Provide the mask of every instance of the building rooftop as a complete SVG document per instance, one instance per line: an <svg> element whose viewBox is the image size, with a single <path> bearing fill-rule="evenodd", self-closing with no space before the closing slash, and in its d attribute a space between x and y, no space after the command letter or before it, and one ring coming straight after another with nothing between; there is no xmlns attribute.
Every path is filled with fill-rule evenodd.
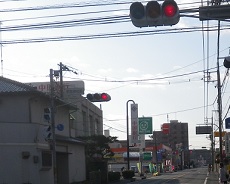
<svg viewBox="0 0 230 184"><path fill-rule="evenodd" d="M13 80L2 77L0 77L0 93L12 93L29 92L39 92L36 89L30 86Z"/></svg>

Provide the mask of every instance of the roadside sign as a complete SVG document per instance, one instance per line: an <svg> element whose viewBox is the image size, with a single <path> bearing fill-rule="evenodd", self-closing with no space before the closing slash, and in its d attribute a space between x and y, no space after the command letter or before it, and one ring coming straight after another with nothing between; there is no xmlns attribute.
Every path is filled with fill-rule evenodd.
<svg viewBox="0 0 230 184"><path fill-rule="evenodd" d="M220 137L220 132L214 132L214 137ZM225 137L223 136L227 133L224 131L223 130L222 135L221 137Z"/></svg>
<svg viewBox="0 0 230 184"><path fill-rule="evenodd" d="M143 155L143 160L152 160L152 153L150 152L144 152Z"/></svg>
<svg viewBox="0 0 230 184"><path fill-rule="evenodd" d="M210 126L205 125L203 126L197 126L196 129L196 134L211 134L212 131L212 127Z"/></svg>
<svg viewBox="0 0 230 184"><path fill-rule="evenodd" d="M139 134L152 134L152 117L141 117L143 118L138 118L139 128Z"/></svg>

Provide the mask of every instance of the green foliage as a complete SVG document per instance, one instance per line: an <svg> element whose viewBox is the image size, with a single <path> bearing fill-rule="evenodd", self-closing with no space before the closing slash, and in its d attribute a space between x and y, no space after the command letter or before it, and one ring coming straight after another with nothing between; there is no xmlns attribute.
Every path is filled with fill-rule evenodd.
<svg viewBox="0 0 230 184"><path fill-rule="evenodd" d="M116 181L120 180L120 176L121 178L120 172L108 172L108 180L111 181Z"/></svg>
<svg viewBox="0 0 230 184"><path fill-rule="evenodd" d="M103 135L95 135L91 136L81 137L86 143L86 157L90 159L91 160L96 158L97 159L102 159L110 157L114 155L114 154L110 149L109 143L112 143L117 141L117 137L113 137L109 136L110 137L106 137Z"/></svg>
<svg viewBox="0 0 230 184"><path fill-rule="evenodd" d="M128 179L130 179L135 176L135 174L133 170L126 170L122 172L122 174L123 178Z"/></svg>

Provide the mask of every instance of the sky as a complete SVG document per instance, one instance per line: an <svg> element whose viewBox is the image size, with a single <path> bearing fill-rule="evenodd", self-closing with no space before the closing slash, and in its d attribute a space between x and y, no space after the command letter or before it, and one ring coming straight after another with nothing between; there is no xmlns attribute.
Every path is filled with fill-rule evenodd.
<svg viewBox="0 0 230 184"><path fill-rule="evenodd" d="M190 149L200 149L204 147L210 148L209 135L196 135L196 126L210 124L213 117L216 130L218 128L217 107L217 54L217 40L218 34L216 30L210 31L202 31L202 28L217 26L217 21L199 21L198 12L189 13L188 9L196 9L203 4L199 1L189 0L185 1L180 0L176 1L182 13L178 24L171 26L136 28L128 17L130 5L136 1L126 1L116 0L98 1L94 0L90 1L70 0L61 1L29 0L0 0L1 42L1 75L7 78L21 82L48 82L50 69L58 70L60 61L78 73L64 72L64 81L81 80L85 81L85 97L88 93L105 92L111 95L111 101L103 103L95 103L98 107L102 106L104 130L110 130L110 135L122 140L126 140L126 104L128 100L133 100L138 106L138 117L153 117L153 130L160 130L162 124L174 119L188 124L189 130L189 141ZM221 82L226 78L225 82L222 86L222 96L223 118L228 117L229 93L228 76L224 75L227 70L223 67L223 58L229 55L230 39L229 22L223 20L221 27L219 46L219 55L222 59L219 58ZM101 24L95 21L103 21L110 16L121 17L126 17L123 22L114 21ZM130 36L111 37L111 34L120 35L127 32ZM210 73L209 83L206 76L203 71L208 69ZM150 35L139 35L150 31ZM94 35L99 35L107 38L99 38ZM216 146L218 147L218 138L216 138ZM148 134L145 139L150 139ZM53 42L51 38L58 40ZM67 37L72 39L67 41Z"/></svg>

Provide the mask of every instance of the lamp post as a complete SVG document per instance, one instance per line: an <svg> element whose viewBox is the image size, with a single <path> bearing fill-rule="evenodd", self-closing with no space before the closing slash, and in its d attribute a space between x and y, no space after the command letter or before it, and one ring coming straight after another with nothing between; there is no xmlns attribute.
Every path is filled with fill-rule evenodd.
<svg viewBox="0 0 230 184"><path fill-rule="evenodd" d="M129 152L129 123L128 108L128 103L131 102L134 104L136 103L132 100L128 100L126 103L126 113L127 117L126 115L127 125L127 168L129 171L130 167Z"/></svg>

